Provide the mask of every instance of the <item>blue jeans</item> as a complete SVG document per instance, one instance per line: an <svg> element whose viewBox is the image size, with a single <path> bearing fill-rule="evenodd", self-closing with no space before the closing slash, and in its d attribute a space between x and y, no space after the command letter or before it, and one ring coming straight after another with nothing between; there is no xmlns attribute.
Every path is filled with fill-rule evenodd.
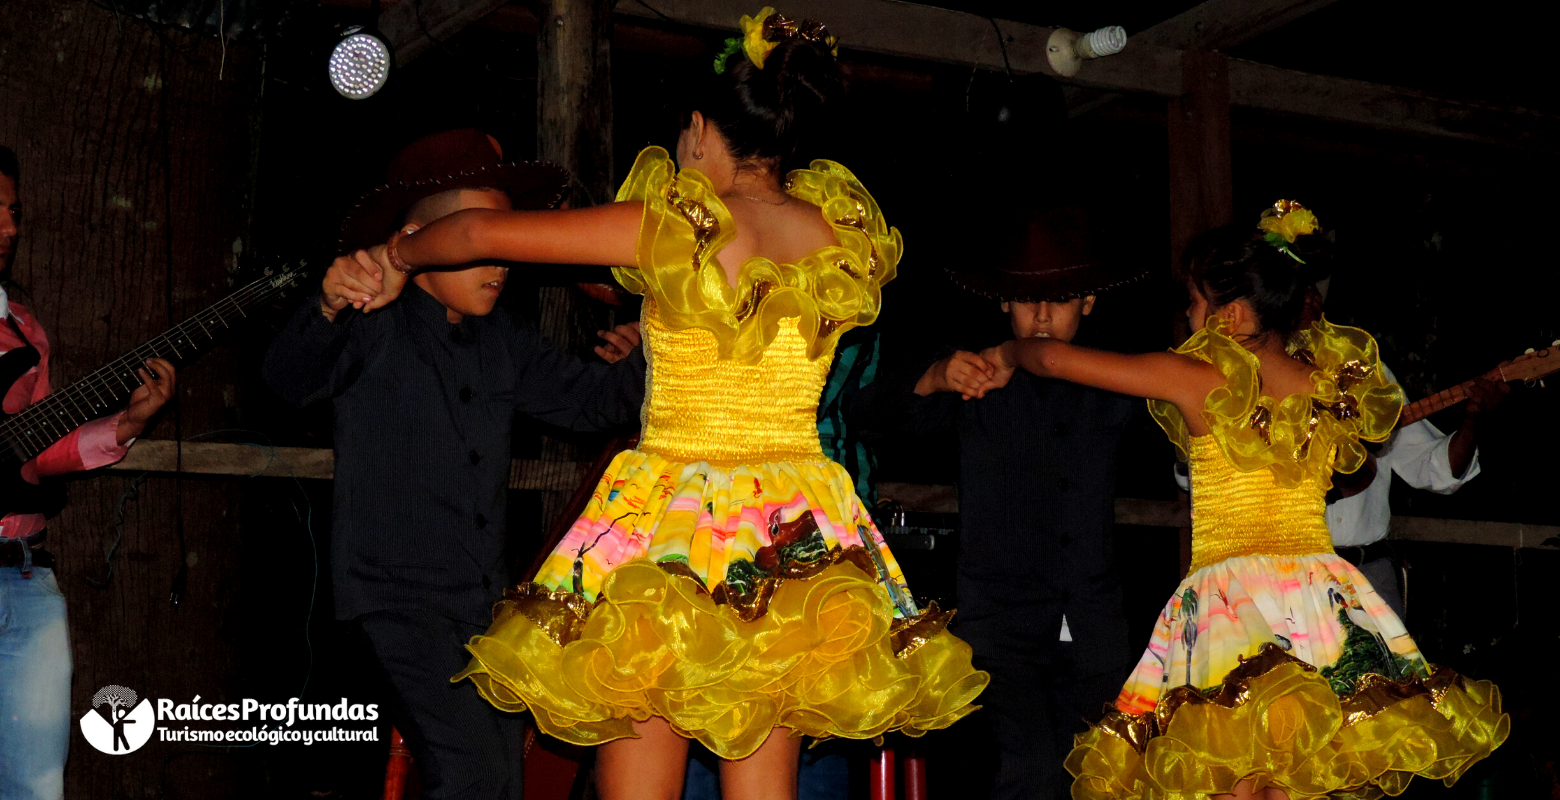
<svg viewBox="0 0 1560 800"><path fill-rule="evenodd" d="M51 569L34 567L31 579L23 578L19 567L0 567L0 800L60 800L63 796L63 775L70 737L70 687L72 666L65 601Z"/></svg>

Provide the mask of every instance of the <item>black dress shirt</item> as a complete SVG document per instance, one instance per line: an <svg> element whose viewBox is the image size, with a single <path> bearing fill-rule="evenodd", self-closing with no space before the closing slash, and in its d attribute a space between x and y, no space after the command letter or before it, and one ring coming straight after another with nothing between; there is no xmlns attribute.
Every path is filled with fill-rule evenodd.
<svg viewBox="0 0 1560 800"><path fill-rule="evenodd" d="M1007 386L966 402L957 393L939 392L922 398L912 390L922 371L895 376L874 388L860 410L872 417L863 424L880 435L914 433L951 427L957 430L960 450L959 509L961 530L958 569L962 576L982 579L1077 583L1112 569L1111 531L1114 520L1115 471L1118 443L1129 421L1144 408L1142 401L1058 380L1044 379L1019 370Z"/></svg>
<svg viewBox="0 0 1560 800"><path fill-rule="evenodd" d="M317 295L295 314L267 352L264 373L272 388L298 407L330 398L335 412L334 508L331 557L337 619L351 619L373 611L412 608L436 611L453 619L486 624L492 606L510 580L503 557L512 418L517 410L567 430L598 431L636 422L643 395L645 363L640 349L616 365L588 364L564 352L501 310L449 324L444 306L413 283L396 302L367 316L348 307L332 323L320 313Z"/></svg>

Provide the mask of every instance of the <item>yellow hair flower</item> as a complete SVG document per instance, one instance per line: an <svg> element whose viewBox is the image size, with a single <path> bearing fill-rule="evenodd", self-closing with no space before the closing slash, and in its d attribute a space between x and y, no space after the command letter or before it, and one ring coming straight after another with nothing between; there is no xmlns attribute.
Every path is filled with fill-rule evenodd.
<svg viewBox="0 0 1560 800"><path fill-rule="evenodd" d="M1297 201L1279 200L1272 208L1265 210L1259 222L1259 228L1266 233L1279 235L1286 243L1293 243L1298 236L1313 234L1319 227L1317 219L1313 212L1306 208Z"/></svg>
<svg viewBox="0 0 1560 800"><path fill-rule="evenodd" d="M744 15L739 22L744 33L743 47L749 60L761 70L769 53L775 48L777 43L766 39L766 22L770 16L775 14L775 8L766 6L760 10L756 17Z"/></svg>

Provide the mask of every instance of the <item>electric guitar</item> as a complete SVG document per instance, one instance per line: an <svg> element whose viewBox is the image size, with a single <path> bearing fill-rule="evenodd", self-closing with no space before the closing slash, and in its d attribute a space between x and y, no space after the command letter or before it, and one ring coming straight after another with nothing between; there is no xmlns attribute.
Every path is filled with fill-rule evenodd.
<svg viewBox="0 0 1560 800"><path fill-rule="evenodd" d="M137 373L149 358L164 358L177 365L189 361L247 318L249 313L276 299L297 284L306 270L305 261L276 270L266 270L265 276L250 283L188 319L63 389L57 390L15 414L0 413L0 516L16 512L55 514L64 506L64 483L48 479L37 485L22 478L20 467L83 424L125 408L141 381ZM29 347L12 350L0 357L0 385L5 391L38 362L38 351Z"/></svg>
<svg viewBox="0 0 1560 800"><path fill-rule="evenodd" d="M1560 340L1547 347L1530 351L1509 361L1503 362L1479 378L1509 382L1523 381L1528 382L1537 381L1560 370ZM1404 406L1400 415L1399 426L1408 425L1432 414L1466 400L1469 387L1478 379L1473 379Z"/></svg>

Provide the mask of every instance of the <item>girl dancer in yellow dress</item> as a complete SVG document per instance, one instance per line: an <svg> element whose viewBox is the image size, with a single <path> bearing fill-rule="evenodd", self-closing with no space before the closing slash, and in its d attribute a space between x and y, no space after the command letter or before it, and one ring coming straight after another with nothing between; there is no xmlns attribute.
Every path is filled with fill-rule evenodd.
<svg viewBox="0 0 1560 800"><path fill-rule="evenodd" d="M1375 341L1362 330L1322 322L1296 332L1304 294L1293 243L1316 229L1315 215L1297 204L1282 201L1264 214L1260 232L1233 228L1216 232L1191 249L1188 317L1196 333L1175 352L1124 356L1046 340L1014 340L982 354L1003 373L1014 368L1147 398L1152 413L1191 465L1193 568L1161 615L1147 650L1106 718L1080 737L1066 764L1076 777L1071 794L1079 800L1245 798L1270 800L1400 794L1415 774L1451 782L1504 741L1510 725L1495 687L1428 664L1398 619L1355 568L1334 554L1323 512L1334 472L1353 473L1367 463L1363 442L1383 442L1395 425L1403 402L1400 388L1383 380Z"/></svg>
<svg viewBox="0 0 1560 800"><path fill-rule="evenodd" d="M842 88L831 39L820 24L795 23L765 8L719 58L678 140L676 164L658 147L642 152L612 205L578 210L533 212L462 211L361 255L359 307L377 309L397 294L404 270L482 260L610 264L622 285L644 295L643 330L650 364L640 447L615 457L585 511L533 580L510 591L487 634L471 641L472 663L462 674L499 708L533 711L540 730L573 743L599 745L597 786L607 798L679 796L689 737L723 757L723 793L726 798L793 797L800 736L872 738L894 730L916 735L964 717L989 679L970 665L970 648L944 630L951 612L917 607L845 470L821 455L815 409L839 334L877 318L881 286L894 277L902 242L865 189L845 167L825 160L782 174L808 127L826 125L825 103Z"/></svg>

